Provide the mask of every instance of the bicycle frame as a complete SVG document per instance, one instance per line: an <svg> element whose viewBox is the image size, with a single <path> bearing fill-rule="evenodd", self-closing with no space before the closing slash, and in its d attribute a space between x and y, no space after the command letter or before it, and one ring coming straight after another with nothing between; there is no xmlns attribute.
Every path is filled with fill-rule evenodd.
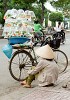
<svg viewBox="0 0 70 100"><path fill-rule="evenodd" d="M15 49L16 48L17 49L13 54L12 58L10 59L9 68L10 73L13 78L18 81L22 81L26 78L24 77L27 76L27 72L30 68L31 69L32 66L36 66L37 64L39 59L37 59L37 57L35 53L35 49L34 51L35 47L33 46L22 46L22 48L19 44L19 48L17 47L13 48ZM59 65L60 73L65 71L67 67L68 63L68 59L65 53L60 50L56 49L54 49L52 50L56 53L56 57L55 58L57 59L54 59L57 64ZM65 66L63 63L61 67L59 60L61 57L59 56L63 55L63 59L64 57L66 62L65 61ZM17 72L16 70L17 67ZM63 60L64 62L64 59Z"/></svg>
<svg viewBox="0 0 70 100"><path fill-rule="evenodd" d="M19 44L19 48L18 50L16 46L15 45L13 49L17 49L17 51L20 50L25 50L25 49L29 50L28 53L30 53L30 54L36 63L38 63L37 59L34 48L36 47L32 45L33 46L26 46L22 45L21 47ZM31 54L33 51L33 55Z"/></svg>

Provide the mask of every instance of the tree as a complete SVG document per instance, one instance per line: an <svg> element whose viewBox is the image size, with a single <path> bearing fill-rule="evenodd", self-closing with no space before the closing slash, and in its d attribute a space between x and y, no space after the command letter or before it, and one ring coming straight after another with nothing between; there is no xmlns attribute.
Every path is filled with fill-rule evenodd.
<svg viewBox="0 0 70 100"><path fill-rule="evenodd" d="M52 0L51 3L54 7L59 8L59 7L62 8L69 4L70 0Z"/></svg>
<svg viewBox="0 0 70 100"><path fill-rule="evenodd" d="M9 9L16 8L14 9L19 9L30 10L34 11L36 14L37 16L36 17L40 18L40 22L42 23L45 16L47 12L44 6L44 3L47 1L45 0L0 0L0 10L3 14L3 16L5 12ZM38 7L36 8L32 6L33 3L37 3L38 5ZM50 0L47 0L48 1ZM36 11L37 12L35 12L35 11Z"/></svg>
<svg viewBox="0 0 70 100"><path fill-rule="evenodd" d="M63 13L65 17L70 18L70 4L69 4L63 9Z"/></svg>
<svg viewBox="0 0 70 100"><path fill-rule="evenodd" d="M37 0L24 0L25 3L33 3ZM19 1L20 1L21 0L19 0Z"/></svg>
<svg viewBox="0 0 70 100"><path fill-rule="evenodd" d="M2 16L3 16L1 12L0 13L0 24L2 21Z"/></svg>
<svg viewBox="0 0 70 100"><path fill-rule="evenodd" d="M4 22L4 21L2 12L0 12L0 24L2 24L3 26Z"/></svg>
<svg viewBox="0 0 70 100"><path fill-rule="evenodd" d="M61 21L62 22L63 21L63 17L62 13L58 12L52 12L49 16L49 20L52 21L53 26L54 26L56 21Z"/></svg>
<svg viewBox="0 0 70 100"><path fill-rule="evenodd" d="M69 18L70 16L70 0L56 0L58 1L53 0L51 3L55 8L56 6L56 10L62 10L62 11L64 15L64 16Z"/></svg>
<svg viewBox="0 0 70 100"><path fill-rule="evenodd" d="M3 2L4 12L6 12L8 8L7 4L8 0L3 0Z"/></svg>
<svg viewBox="0 0 70 100"><path fill-rule="evenodd" d="M9 7L17 9L22 9L26 10L27 9L31 9L32 7L32 3L36 1L37 0L30 0L32 1L26 0L11 0L11 2L7 4L9 4Z"/></svg>
<svg viewBox="0 0 70 100"><path fill-rule="evenodd" d="M32 7L32 3L36 3L41 6L39 7L41 12L40 15L41 16L41 22L43 22L43 19L44 19L44 10L45 10L44 4L46 2L46 0L11 0L12 2L13 7L18 9L18 8L21 8L25 10L27 9L31 10L31 9L33 10L34 8ZM48 0L47 0L48 1ZM37 8L38 8L38 7ZM39 9L38 9L39 10ZM39 13L39 12L38 13Z"/></svg>
<svg viewBox="0 0 70 100"><path fill-rule="evenodd" d="M44 9L45 11L44 3L49 0L38 0L38 3L41 3L42 12L41 15L41 22L43 22L44 18Z"/></svg>
<svg viewBox="0 0 70 100"><path fill-rule="evenodd" d="M41 4L36 5L33 9L33 10L35 14L37 19L39 20L40 24L42 24L42 11ZM49 10L45 9L44 12L45 23L47 27L48 19L48 14Z"/></svg>

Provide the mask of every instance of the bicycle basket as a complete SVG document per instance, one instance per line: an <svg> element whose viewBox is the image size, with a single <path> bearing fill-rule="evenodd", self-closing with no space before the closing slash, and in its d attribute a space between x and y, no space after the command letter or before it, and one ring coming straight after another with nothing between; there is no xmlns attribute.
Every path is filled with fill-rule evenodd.
<svg viewBox="0 0 70 100"><path fill-rule="evenodd" d="M17 44L21 44L26 43L24 42L31 40L29 38L25 37L10 37L8 40L9 44L12 45Z"/></svg>
<svg viewBox="0 0 70 100"><path fill-rule="evenodd" d="M58 49L60 47L60 43L61 39L52 39L54 40L50 40L50 46L55 49Z"/></svg>

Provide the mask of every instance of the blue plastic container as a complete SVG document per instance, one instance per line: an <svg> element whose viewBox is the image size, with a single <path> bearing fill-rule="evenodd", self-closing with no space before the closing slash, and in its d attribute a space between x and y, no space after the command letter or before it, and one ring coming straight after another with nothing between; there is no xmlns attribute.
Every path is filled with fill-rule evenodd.
<svg viewBox="0 0 70 100"><path fill-rule="evenodd" d="M8 40L9 44L13 45L16 44L21 44L26 43L24 42L31 40L26 37L10 37Z"/></svg>
<svg viewBox="0 0 70 100"><path fill-rule="evenodd" d="M8 44L6 45L2 48L3 53L10 59L12 55L12 52L13 50L11 45Z"/></svg>

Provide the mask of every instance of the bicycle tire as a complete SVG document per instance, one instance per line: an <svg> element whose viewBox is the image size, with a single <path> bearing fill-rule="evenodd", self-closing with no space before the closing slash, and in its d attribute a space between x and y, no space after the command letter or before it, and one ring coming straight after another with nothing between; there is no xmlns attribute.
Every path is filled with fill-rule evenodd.
<svg viewBox="0 0 70 100"><path fill-rule="evenodd" d="M61 43L63 43L64 45L65 41L65 34L64 30L61 30L61 38L62 36Z"/></svg>
<svg viewBox="0 0 70 100"><path fill-rule="evenodd" d="M28 70L32 68L30 67L34 65L34 60L31 55L30 53L25 50L17 50L19 51L15 51L10 61L9 66L9 70L11 75L14 79L18 81L22 81L26 78L28 74L27 73ZM21 77L21 75L22 75L22 76Z"/></svg>
<svg viewBox="0 0 70 100"><path fill-rule="evenodd" d="M53 49L53 50L55 54L55 59L53 60L55 60L59 67L58 70L59 68L59 73L61 73L65 71L68 65L68 59L66 54L62 51L58 49Z"/></svg>

